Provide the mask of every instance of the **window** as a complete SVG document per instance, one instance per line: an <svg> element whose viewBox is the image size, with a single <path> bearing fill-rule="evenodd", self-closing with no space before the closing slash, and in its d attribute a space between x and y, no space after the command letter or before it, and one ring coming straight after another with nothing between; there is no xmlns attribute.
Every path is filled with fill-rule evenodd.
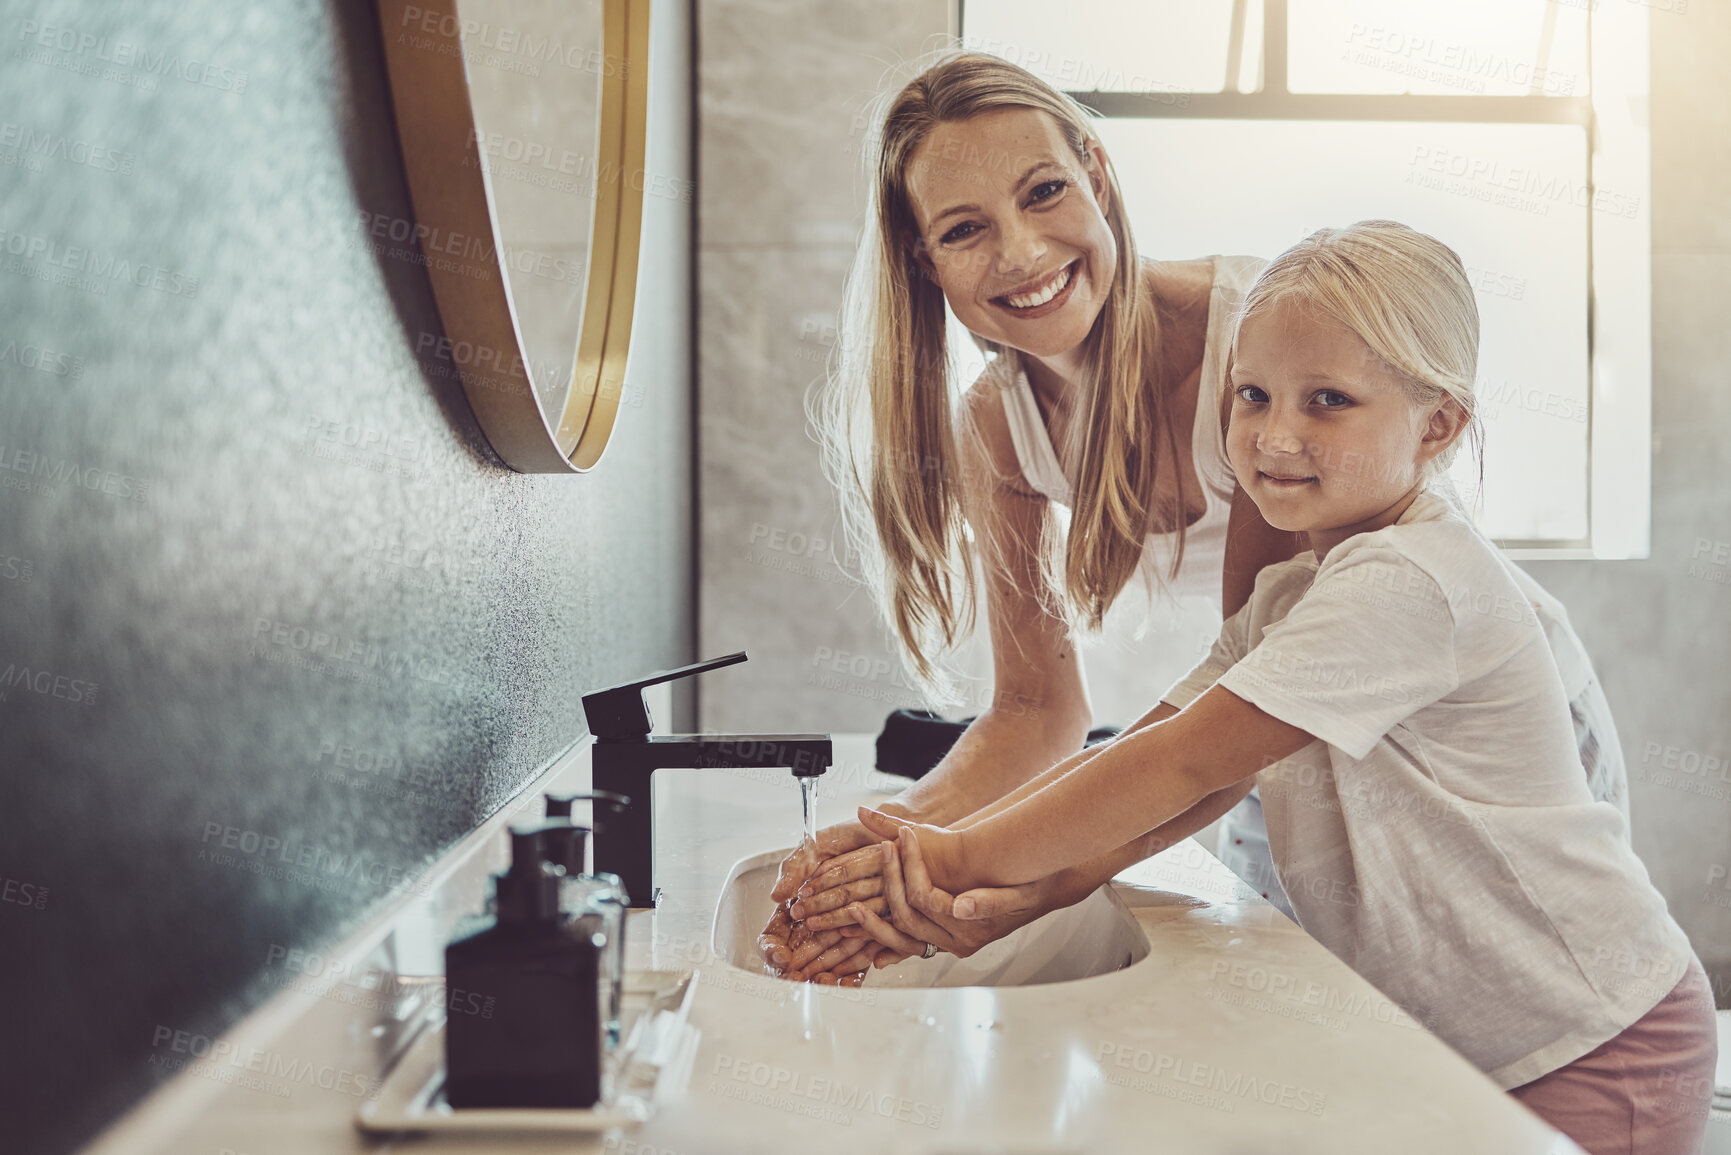
<svg viewBox="0 0 1731 1155"><path fill-rule="evenodd" d="M1472 455L1457 458L1456 476L1465 494L1477 495L1483 528L1518 556L1646 557L1650 518L1650 301L1646 0L1206 0L1074 0L1063 7L1026 0L963 0L962 45L1000 55L1047 79L1102 114L1099 131L1116 167L1143 253L1173 258L1219 253L1274 254L1316 228L1372 217L1395 218L1438 236L1462 254L1477 293L1482 323L1479 390L1487 432L1482 491Z"/></svg>

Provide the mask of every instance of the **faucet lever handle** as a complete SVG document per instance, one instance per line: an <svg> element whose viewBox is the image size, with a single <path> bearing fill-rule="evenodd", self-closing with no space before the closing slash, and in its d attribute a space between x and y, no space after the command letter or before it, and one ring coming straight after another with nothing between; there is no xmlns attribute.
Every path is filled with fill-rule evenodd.
<svg viewBox="0 0 1731 1155"><path fill-rule="evenodd" d="M675 680L746 661L746 651L739 651L724 656L654 673L645 677L585 694L582 702L590 732L598 740L635 737L649 734L653 726L642 692L646 687Z"/></svg>

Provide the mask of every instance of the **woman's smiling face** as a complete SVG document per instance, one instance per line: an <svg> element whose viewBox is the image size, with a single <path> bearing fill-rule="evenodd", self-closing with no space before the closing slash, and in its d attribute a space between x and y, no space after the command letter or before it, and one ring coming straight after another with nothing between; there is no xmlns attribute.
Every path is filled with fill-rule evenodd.
<svg viewBox="0 0 1731 1155"><path fill-rule="evenodd" d="M912 211L920 233L919 258L939 284L954 314L974 334L1036 356L1057 356L1079 347L1100 312L1117 267L1117 246L1103 213L1110 194L1101 150L1092 143L1087 165L1075 157L1053 117L1031 108L1004 108L936 126L911 154L907 183Z"/></svg>

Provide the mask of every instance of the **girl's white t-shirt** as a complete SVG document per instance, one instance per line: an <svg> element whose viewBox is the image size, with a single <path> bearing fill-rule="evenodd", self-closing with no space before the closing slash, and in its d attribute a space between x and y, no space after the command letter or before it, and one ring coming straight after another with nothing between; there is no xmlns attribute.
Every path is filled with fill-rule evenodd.
<svg viewBox="0 0 1731 1155"><path fill-rule="evenodd" d="M1319 740L1257 774L1276 871L1303 928L1507 1090L1531 1081L1591 1051L1645 1014L1680 981L1692 948L1627 840L1624 815L1612 803L1594 800L1584 777L1563 682L1537 615L1495 547L1443 497L1423 491L1394 526L1350 538L1319 560L1312 552L1262 570L1247 606L1227 621L1209 656L1163 697L1181 709L1215 683Z"/></svg>

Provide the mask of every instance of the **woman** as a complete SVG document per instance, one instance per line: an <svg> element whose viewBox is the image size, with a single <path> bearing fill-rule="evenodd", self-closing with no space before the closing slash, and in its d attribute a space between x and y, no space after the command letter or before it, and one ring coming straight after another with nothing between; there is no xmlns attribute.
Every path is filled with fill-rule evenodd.
<svg viewBox="0 0 1731 1155"><path fill-rule="evenodd" d="M1273 530L1235 485L1221 436L1222 372L1233 314L1263 261L1239 256L1161 263L1139 258L1110 161L1080 106L1026 71L990 55L945 55L892 96L882 116L868 206L869 227L851 275L842 321L841 360L821 415L830 478L840 488L851 545L916 674L941 691L946 684L933 658L973 632L976 565L984 571L994 682L990 703L939 765L885 808L900 816L940 826L975 813L1079 749L1093 721L1072 636L1095 629L1125 587L1218 597L1228 616L1246 601L1258 570L1303 549L1302 536ZM884 944L841 935L844 900L863 899L884 914L890 901L873 865L841 891L785 909L818 864L878 840L857 822L830 827L786 861L774 895L781 904L762 941L766 961L789 976L830 981L901 956ZM1124 865L1107 862L1003 896L1005 920L956 922L934 907L907 932L963 955L1051 908L1083 897ZM1290 915L1270 865L1258 798L1252 792L1222 822L1221 858ZM1522 575L1566 673L1579 669L1570 697L1603 702L1560 606ZM945 339L945 305L996 358L957 401ZM1621 786L1621 756L1605 710L1584 710L1578 732L1609 766L1605 790ZM1055 515L1059 505L1070 509L1067 533Z"/></svg>
<svg viewBox="0 0 1731 1155"><path fill-rule="evenodd" d="M1241 604L1258 569L1298 551L1297 537L1272 530L1236 492L1220 439L1220 357L1232 309L1262 262L1242 257L1159 264L1139 258L1109 160L1079 106L1027 72L992 56L957 53L929 68L896 95L885 114L869 213L875 221L850 280L837 373L824 416L830 474L842 491L850 538L917 676L940 689L945 682L933 659L973 630L975 566L983 568L993 652L993 700L936 769L889 805L895 814L941 824L988 804L1080 747L1092 721L1072 633L1094 628L1128 584L1222 597L1229 611ZM996 358L956 405L945 342L945 303ZM776 898L789 899L816 861L875 841L857 822L824 830L817 846L787 861ZM771 964L796 969L839 935L788 945L786 915L779 915L764 944ZM1055 504L1070 506L1070 526L1060 541Z"/></svg>

